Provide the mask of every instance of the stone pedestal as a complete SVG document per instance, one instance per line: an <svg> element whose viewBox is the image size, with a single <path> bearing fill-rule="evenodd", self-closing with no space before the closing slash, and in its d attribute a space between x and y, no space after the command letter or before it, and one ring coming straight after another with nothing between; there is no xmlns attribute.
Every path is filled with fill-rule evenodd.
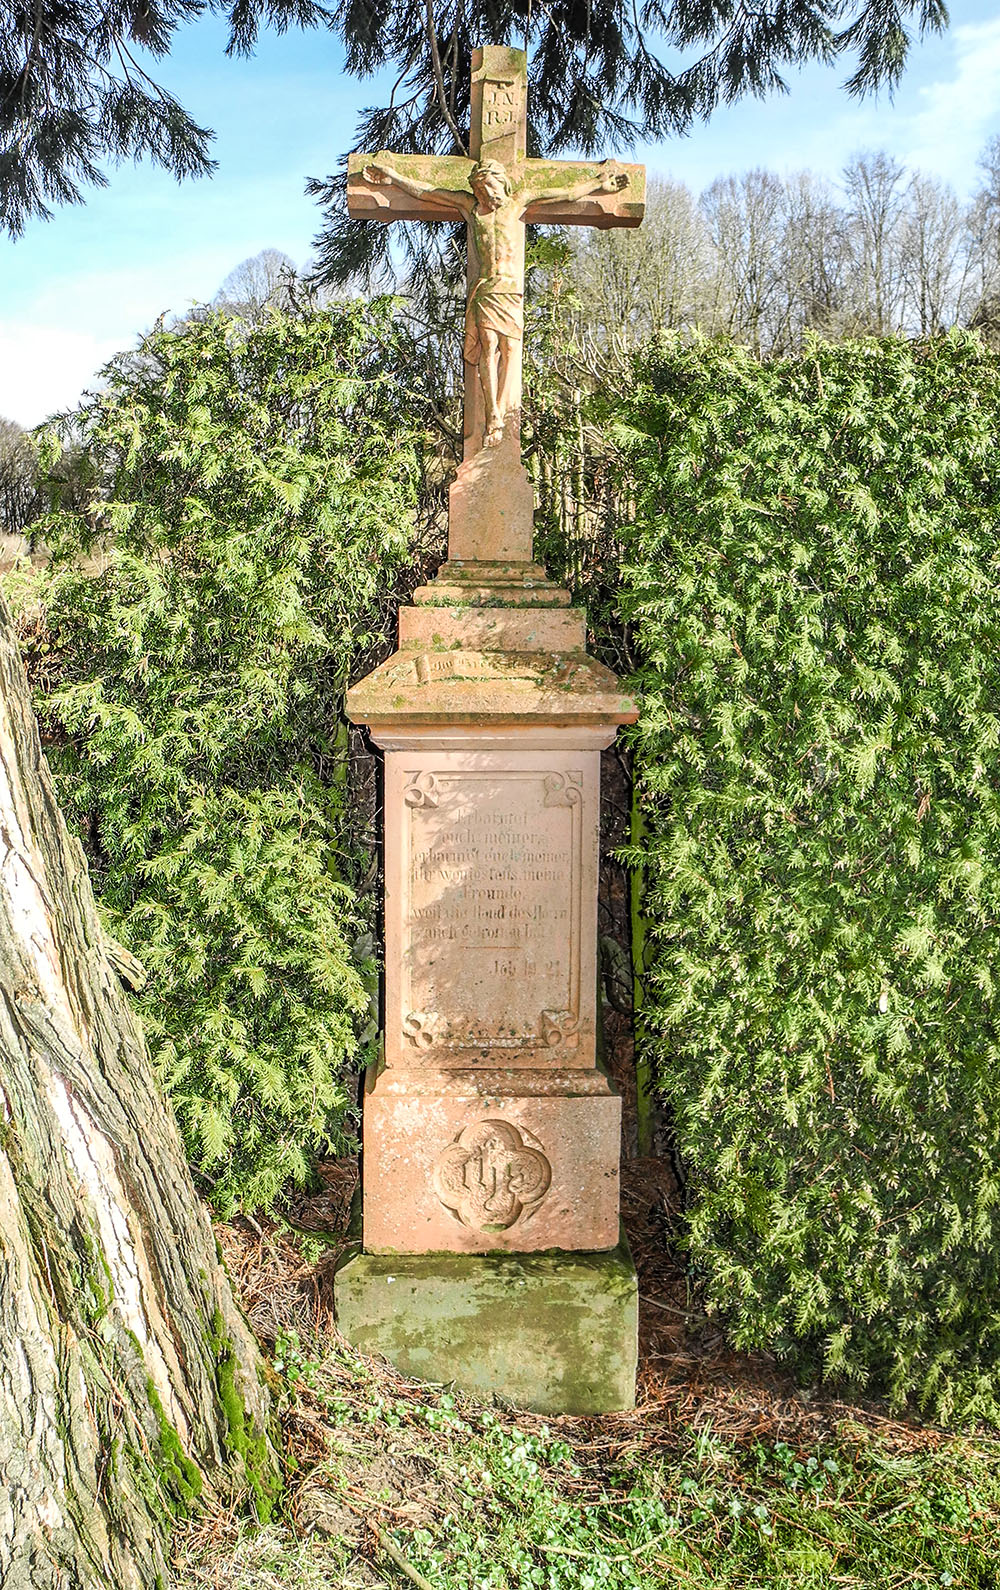
<svg viewBox="0 0 1000 1590"><path fill-rule="evenodd" d="M591 1415L633 1407L637 1357L637 1296L632 1258L624 1239L611 1252L467 1257L451 1254L393 1257L360 1253L342 1267L335 1281L340 1330L362 1351L387 1357L402 1373L440 1384L460 1383L463 1389L485 1397L498 1394L511 1403L540 1413Z"/></svg>
<svg viewBox="0 0 1000 1590"><path fill-rule="evenodd" d="M597 916L600 752L637 710L609 671L586 654L584 617L531 560L531 493L512 430L500 448L481 451L462 465L451 493L451 557L400 615L398 652L348 694L348 715L367 726L385 758L385 1024L383 1064L368 1082L364 1106L363 1253L338 1272L335 1289L340 1326L360 1346L384 1352L401 1368L554 1411L594 1412L632 1405L635 1365L635 1280L627 1250L619 1246L620 1099L596 1064ZM547 1380L535 1362L541 1352L555 1365Z"/></svg>

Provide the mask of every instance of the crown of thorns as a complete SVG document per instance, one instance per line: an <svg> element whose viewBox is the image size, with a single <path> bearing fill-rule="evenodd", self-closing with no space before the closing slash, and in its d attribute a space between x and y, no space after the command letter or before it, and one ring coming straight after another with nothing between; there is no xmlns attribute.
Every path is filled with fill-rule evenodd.
<svg viewBox="0 0 1000 1590"><path fill-rule="evenodd" d="M477 164L473 169L470 175L470 185L478 179L492 176L500 179L507 194L512 192L512 183L504 165L500 162L492 159L488 159Z"/></svg>

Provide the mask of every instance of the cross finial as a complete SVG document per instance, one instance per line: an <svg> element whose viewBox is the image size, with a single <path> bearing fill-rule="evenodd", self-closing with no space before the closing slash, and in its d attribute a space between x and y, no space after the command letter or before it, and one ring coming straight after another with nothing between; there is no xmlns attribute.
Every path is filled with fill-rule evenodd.
<svg viewBox="0 0 1000 1590"><path fill-rule="evenodd" d="M472 61L470 152L477 159L492 158L511 168L524 159L526 151L527 58L524 51L505 47L490 46L474 51Z"/></svg>

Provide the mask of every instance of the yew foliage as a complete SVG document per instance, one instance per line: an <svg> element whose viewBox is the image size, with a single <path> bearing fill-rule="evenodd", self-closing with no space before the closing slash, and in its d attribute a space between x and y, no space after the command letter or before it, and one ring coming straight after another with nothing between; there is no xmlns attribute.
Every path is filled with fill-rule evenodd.
<svg viewBox="0 0 1000 1590"><path fill-rule="evenodd" d="M149 977L138 1008L196 1165L220 1210L268 1204L286 1178L305 1179L315 1150L343 1145L372 997L355 885L367 863L351 807L342 696L351 669L382 633L384 603L411 537L415 458L389 306L379 303L296 317L275 314L252 328L221 313L153 336L107 369L105 387L83 416L87 451L97 474L96 497L86 513L58 512L39 528L57 546L47 619L59 661L59 684L42 706L57 740L52 749L62 799L84 830L101 907L111 932L143 962Z"/></svg>
<svg viewBox="0 0 1000 1590"><path fill-rule="evenodd" d="M639 504L627 540L623 609L641 652L642 717L635 743L648 841L640 850L651 947L645 1038L672 1115L689 1180L688 1251L740 1347L796 1351L825 1373L886 1387L942 1419L1000 1418L1000 582L1000 364L972 336L956 335L926 344L870 340L811 346L802 357L763 364L734 345L664 346L616 412Z"/></svg>
<svg viewBox="0 0 1000 1590"><path fill-rule="evenodd" d="M1000 892L1000 361L967 333L926 341L809 342L801 356L764 362L732 343L663 341L624 392L597 398L599 426L536 375L531 431L542 506L573 472L572 533L542 512L547 548L588 591L595 647L620 661L634 655L643 709L635 740L645 944L643 1035L688 1176L688 1253L738 1345L796 1355L803 1368L916 1400L937 1419L1000 1418L1000 981L996 972ZM387 306L359 306L246 326L220 316L148 340L139 358L118 361L86 420L90 457L101 466L96 506L51 520L66 559L49 603L61 681L47 708L66 741L55 749L62 787L86 832L109 926L151 973L141 1005L193 1155L221 1207L264 1202L321 1147L342 1141L369 995L353 945L363 929L355 886L368 861L350 806L340 709L346 675L364 671L407 573L425 400L402 384L414 358Z"/></svg>

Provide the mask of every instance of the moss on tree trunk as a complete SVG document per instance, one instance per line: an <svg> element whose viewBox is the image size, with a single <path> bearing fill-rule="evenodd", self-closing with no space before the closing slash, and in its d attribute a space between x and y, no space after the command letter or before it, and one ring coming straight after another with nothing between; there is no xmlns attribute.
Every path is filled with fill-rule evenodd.
<svg viewBox="0 0 1000 1590"><path fill-rule="evenodd" d="M157 1088L145 1044L126 1003L98 919L82 849L68 831L55 800L6 606L0 597L0 1581L6 1590L145 1590L165 1580L164 1552L170 1520L212 1489L244 1489L266 1515L278 1490L278 1461L269 1436L270 1407L256 1344L235 1305L206 1212L195 1193L174 1121Z"/></svg>

